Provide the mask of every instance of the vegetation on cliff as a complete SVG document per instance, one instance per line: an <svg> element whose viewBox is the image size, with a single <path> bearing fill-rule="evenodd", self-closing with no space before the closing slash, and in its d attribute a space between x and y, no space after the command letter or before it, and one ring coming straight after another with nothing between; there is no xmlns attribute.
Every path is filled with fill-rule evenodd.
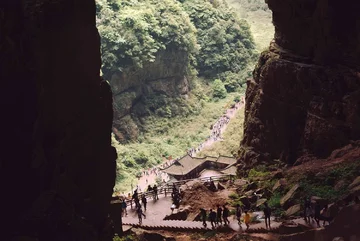
<svg viewBox="0 0 360 241"><path fill-rule="evenodd" d="M171 0L160 1L150 0L97 0L97 25L101 36L103 65L102 71L106 79L111 78L111 74L116 71L122 71L128 67L142 68L144 63L155 61L157 53L163 50L185 51L188 55L189 63L203 76L220 79L225 82L230 80L226 77L233 73L242 75L231 76L233 86L226 90L235 91L234 84L242 82L251 74L248 70L243 73L254 57L254 51L255 45L250 32L250 28L246 21L238 18L235 12L231 11L223 1L193 0L185 0L181 1Z"/></svg>
<svg viewBox="0 0 360 241"><path fill-rule="evenodd" d="M175 49L187 52L190 59L197 49L197 45L195 33L196 31L188 16L177 1L171 0L155 1L157 0L145 0L141 1L131 0L97 0L97 25L101 38L101 47L103 64L102 69L105 78L110 78L112 73L118 70L122 71L125 67L132 67L141 68L145 62L151 62L155 61L156 55L159 51L166 49Z"/></svg>
<svg viewBox="0 0 360 241"><path fill-rule="evenodd" d="M233 101L236 94L228 94L239 90L251 73L251 66L256 56L255 45L247 22L239 18L226 4L223 0L166 0L162 1L148 0L97 0L97 26L101 37L102 67L103 78L119 85L125 81L138 81L143 87L133 87L127 83L128 89L115 86L114 105L116 109L115 115L126 117L126 119L116 118L116 136L119 141L119 136L132 141L125 145L119 144L113 137L113 143L118 153L118 170L117 183L123 183L128 190L131 180L135 185L135 177L141 168L150 167L162 161L162 157L178 157L184 155L187 149L196 146L207 138L210 132L209 128L223 112L228 104ZM142 91L150 88L146 85L155 78L160 80L163 74L166 80L174 74L187 77L188 84L182 85L191 91L183 92L179 96L166 94L172 88L161 82L152 85L152 91ZM230 155L234 152L234 142L240 143L237 135L230 148L223 142L221 154ZM163 59L170 59L166 62L178 62L172 65L163 64ZM127 78L118 77L123 73L127 73ZM122 81L113 81L114 76ZM123 131L121 127L128 129L134 130ZM130 137L129 133L134 133L134 138ZM222 147L216 147L213 152ZM154 67L159 69L158 73ZM159 84L164 86L159 88Z"/></svg>

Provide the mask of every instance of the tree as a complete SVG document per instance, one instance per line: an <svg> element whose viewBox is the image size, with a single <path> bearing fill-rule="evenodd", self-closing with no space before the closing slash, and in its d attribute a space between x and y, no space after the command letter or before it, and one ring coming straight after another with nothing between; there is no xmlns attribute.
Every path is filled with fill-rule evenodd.
<svg viewBox="0 0 360 241"><path fill-rule="evenodd" d="M227 92L223 82L219 79L215 79L213 83L213 97L216 98L225 98L227 96Z"/></svg>

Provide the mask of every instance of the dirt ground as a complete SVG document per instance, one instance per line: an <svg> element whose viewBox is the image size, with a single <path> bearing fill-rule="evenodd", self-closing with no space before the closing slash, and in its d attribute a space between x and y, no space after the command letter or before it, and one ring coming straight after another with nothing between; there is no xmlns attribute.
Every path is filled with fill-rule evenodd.
<svg viewBox="0 0 360 241"><path fill-rule="evenodd" d="M192 182L194 183L188 184L187 189L184 189L182 198L181 207L187 207L190 212L187 220L193 221L195 217L199 214L201 207L207 210L212 209L216 209L217 205L221 205L227 204L229 194L236 190L233 188L226 188L226 189L214 192L209 190L203 183L197 182Z"/></svg>

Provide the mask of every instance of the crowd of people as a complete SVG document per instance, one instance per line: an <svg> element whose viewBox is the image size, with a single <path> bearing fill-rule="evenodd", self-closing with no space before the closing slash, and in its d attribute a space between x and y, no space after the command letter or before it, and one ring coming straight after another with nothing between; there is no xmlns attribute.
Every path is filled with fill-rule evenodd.
<svg viewBox="0 0 360 241"><path fill-rule="evenodd" d="M208 214L207 212L204 208L200 208L200 214L203 224L204 227L208 227L206 221L209 220L212 227L214 229L217 227L224 225L229 225L230 221L229 220L230 211L226 205L221 206L217 205L216 209L210 209ZM264 214L265 221L266 227L270 229L271 225L270 221L271 213L271 209L265 201L263 210ZM250 210L244 210L243 221L247 228L245 229L247 230L249 229L251 221L251 215ZM241 219L243 211L239 204L238 205L237 203L235 211L234 209L236 220L241 229Z"/></svg>
<svg viewBox="0 0 360 241"><path fill-rule="evenodd" d="M241 105L246 102L243 96L242 99L234 104L230 108L225 111L224 115L219 118L210 128L212 133L207 137L205 141L201 143L196 147L191 148L186 152L191 156L195 156L197 152L200 152L204 147L217 140L221 139L221 134L224 126L229 123L230 117ZM180 158L172 159L172 158L161 164L156 167L151 168L142 171L141 175L139 178L139 183L136 187L137 191L142 191L142 186L145 187L143 183L142 184L140 180L145 180L146 185L153 183L155 179L159 179L163 182L167 182L170 178L168 174L160 170L170 166Z"/></svg>
<svg viewBox="0 0 360 241"><path fill-rule="evenodd" d="M235 111L239 108L241 104L244 104L244 99L241 100L241 101L234 104L230 108L225 111L224 115L219 118L210 128L211 130L211 134L207 137L203 143L201 143L196 147L191 148L186 152L191 156L195 156L197 152L199 152L210 142L214 142L219 140L222 138L221 135L223 128L223 127L229 123L230 119L229 115L232 115L234 111Z"/></svg>

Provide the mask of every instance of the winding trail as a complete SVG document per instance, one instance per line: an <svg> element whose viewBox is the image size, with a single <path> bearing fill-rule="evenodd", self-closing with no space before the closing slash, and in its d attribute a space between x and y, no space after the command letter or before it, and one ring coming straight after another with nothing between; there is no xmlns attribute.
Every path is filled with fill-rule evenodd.
<svg viewBox="0 0 360 241"><path fill-rule="evenodd" d="M156 183L156 179L157 177L161 178L161 180L169 181L169 178L167 174L157 170L159 170L158 168L166 163L171 163L175 160L164 160L164 162L154 167L157 171L141 170L144 171L148 171L148 175L143 175L138 179L138 183L133 187L135 189L137 186L142 192L146 189L148 185L152 185ZM243 95L240 102L235 103L234 108L230 108L226 110L226 112L215 122L219 121L222 116L228 116L230 120L235 117L239 110L241 110L245 105L245 98ZM202 150L206 147L209 147L215 143L215 142L222 141L221 135L223 134L226 129L228 124L230 121L228 123L224 123L220 130L220 138L215 139L213 138L208 138L210 139L204 141L199 147L199 151L194 151L191 156L196 156L196 153Z"/></svg>

